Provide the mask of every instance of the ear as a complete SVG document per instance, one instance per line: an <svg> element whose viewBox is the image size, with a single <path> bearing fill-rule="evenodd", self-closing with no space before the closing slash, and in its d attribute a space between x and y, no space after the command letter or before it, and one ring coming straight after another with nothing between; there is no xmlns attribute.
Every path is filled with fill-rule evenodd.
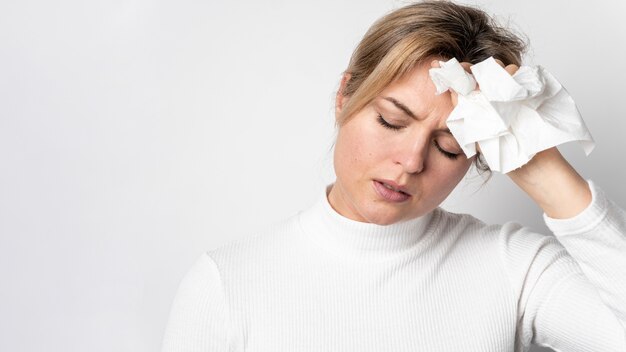
<svg viewBox="0 0 626 352"><path fill-rule="evenodd" d="M351 74L347 72L344 72L342 78L339 90L337 92L335 100L335 110L336 118L340 115L343 108L346 102L348 101L349 97L346 96L345 97L343 93L347 84L351 77Z"/></svg>

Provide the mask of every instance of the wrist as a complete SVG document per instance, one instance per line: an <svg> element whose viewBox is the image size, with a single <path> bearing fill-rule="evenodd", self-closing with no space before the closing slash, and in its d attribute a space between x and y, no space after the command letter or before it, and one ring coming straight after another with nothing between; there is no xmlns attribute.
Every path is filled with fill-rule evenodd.
<svg viewBox="0 0 626 352"><path fill-rule="evenodd" d="M549 218L560 219L570 218L578 214L590 204L592 196L588 184L563 157L555 146L536 154L530 162L517 169L507 173L511 180L526 192L542 209Z"/></svg>

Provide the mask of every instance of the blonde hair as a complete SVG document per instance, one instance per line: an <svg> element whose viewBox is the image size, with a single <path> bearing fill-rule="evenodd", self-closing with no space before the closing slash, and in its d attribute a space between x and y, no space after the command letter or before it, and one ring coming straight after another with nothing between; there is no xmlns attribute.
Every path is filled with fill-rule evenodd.
<svg viewBox="0 0 626 352"><path fill-rule="evenodd" d="M345 71L349 78L340 94L350 97L344 105L335 122L336 127L342 126L359 111L367 105L391 83L400 78L418 64L429 58L438 57L445 59L455 58L462 62L477 63L491 56L502 61L506 65L511 64L520 65L522 55L526 48L526 43L511 31L500 26L486 13L480 9L456 4L449 1L435 1L429 0L408 5L395 10L379 19L371 26L357 46L352 55L348 67ZM476 165L479 171L490 170L482 158L476 158Z"/></svg>

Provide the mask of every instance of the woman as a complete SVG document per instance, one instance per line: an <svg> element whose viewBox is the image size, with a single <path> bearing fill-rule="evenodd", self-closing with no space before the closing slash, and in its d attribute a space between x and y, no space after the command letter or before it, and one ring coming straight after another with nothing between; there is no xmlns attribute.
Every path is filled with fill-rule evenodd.
<svg viewBox="0 0 626 352"><path fill-rule="evenodd" d="M446 123L462 97L454 90L439 94L430 73L448 59L457 58L467 70L493 56L512 75L520 67L523 43L509 32L494 25L482 11L447 2L429 1L402 7L377 21L359 44L344 75L336 98L337 136L334 163L337 180L323 189L317 204L254 236L211 251L200 257L181 283L171 314L162 351L524 351L533 343L564 351L626 351L626 213L606 198L596 184L583 180L553 146L537 154L522 167L506 173L543 209L545 221L555 236L537 234L514 223L488 226L469 215L452 214L438 207L475 162L480 169L486 167L479 154L469 157Z"/></svg>

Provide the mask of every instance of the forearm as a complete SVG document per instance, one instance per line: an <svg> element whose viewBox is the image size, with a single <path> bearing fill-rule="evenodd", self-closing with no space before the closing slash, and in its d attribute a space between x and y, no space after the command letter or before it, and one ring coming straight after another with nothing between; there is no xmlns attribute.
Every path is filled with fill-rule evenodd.
<svg viewBox="0 0 626 352"><path fill-rule="evenodd" d="M563 157L555 146L536 154L531 161L520 168L506 174L534 200L549 217L556 219L570 218L578 214L586 208L591 202L591 194L588 184Z"/></svg>
<svg viewBox="0 0 626 352"><path fill-rule="evenodd" d="M604 303L612 312L621 324L623 338L626 324L626 212L615 203L608 199L603 191L594 182L588 182L592 195L592 203L580 214L573 218L567 219L552 219L544 216L545 223L558 240L575 260L588 279L599 293Z"/></svg>

